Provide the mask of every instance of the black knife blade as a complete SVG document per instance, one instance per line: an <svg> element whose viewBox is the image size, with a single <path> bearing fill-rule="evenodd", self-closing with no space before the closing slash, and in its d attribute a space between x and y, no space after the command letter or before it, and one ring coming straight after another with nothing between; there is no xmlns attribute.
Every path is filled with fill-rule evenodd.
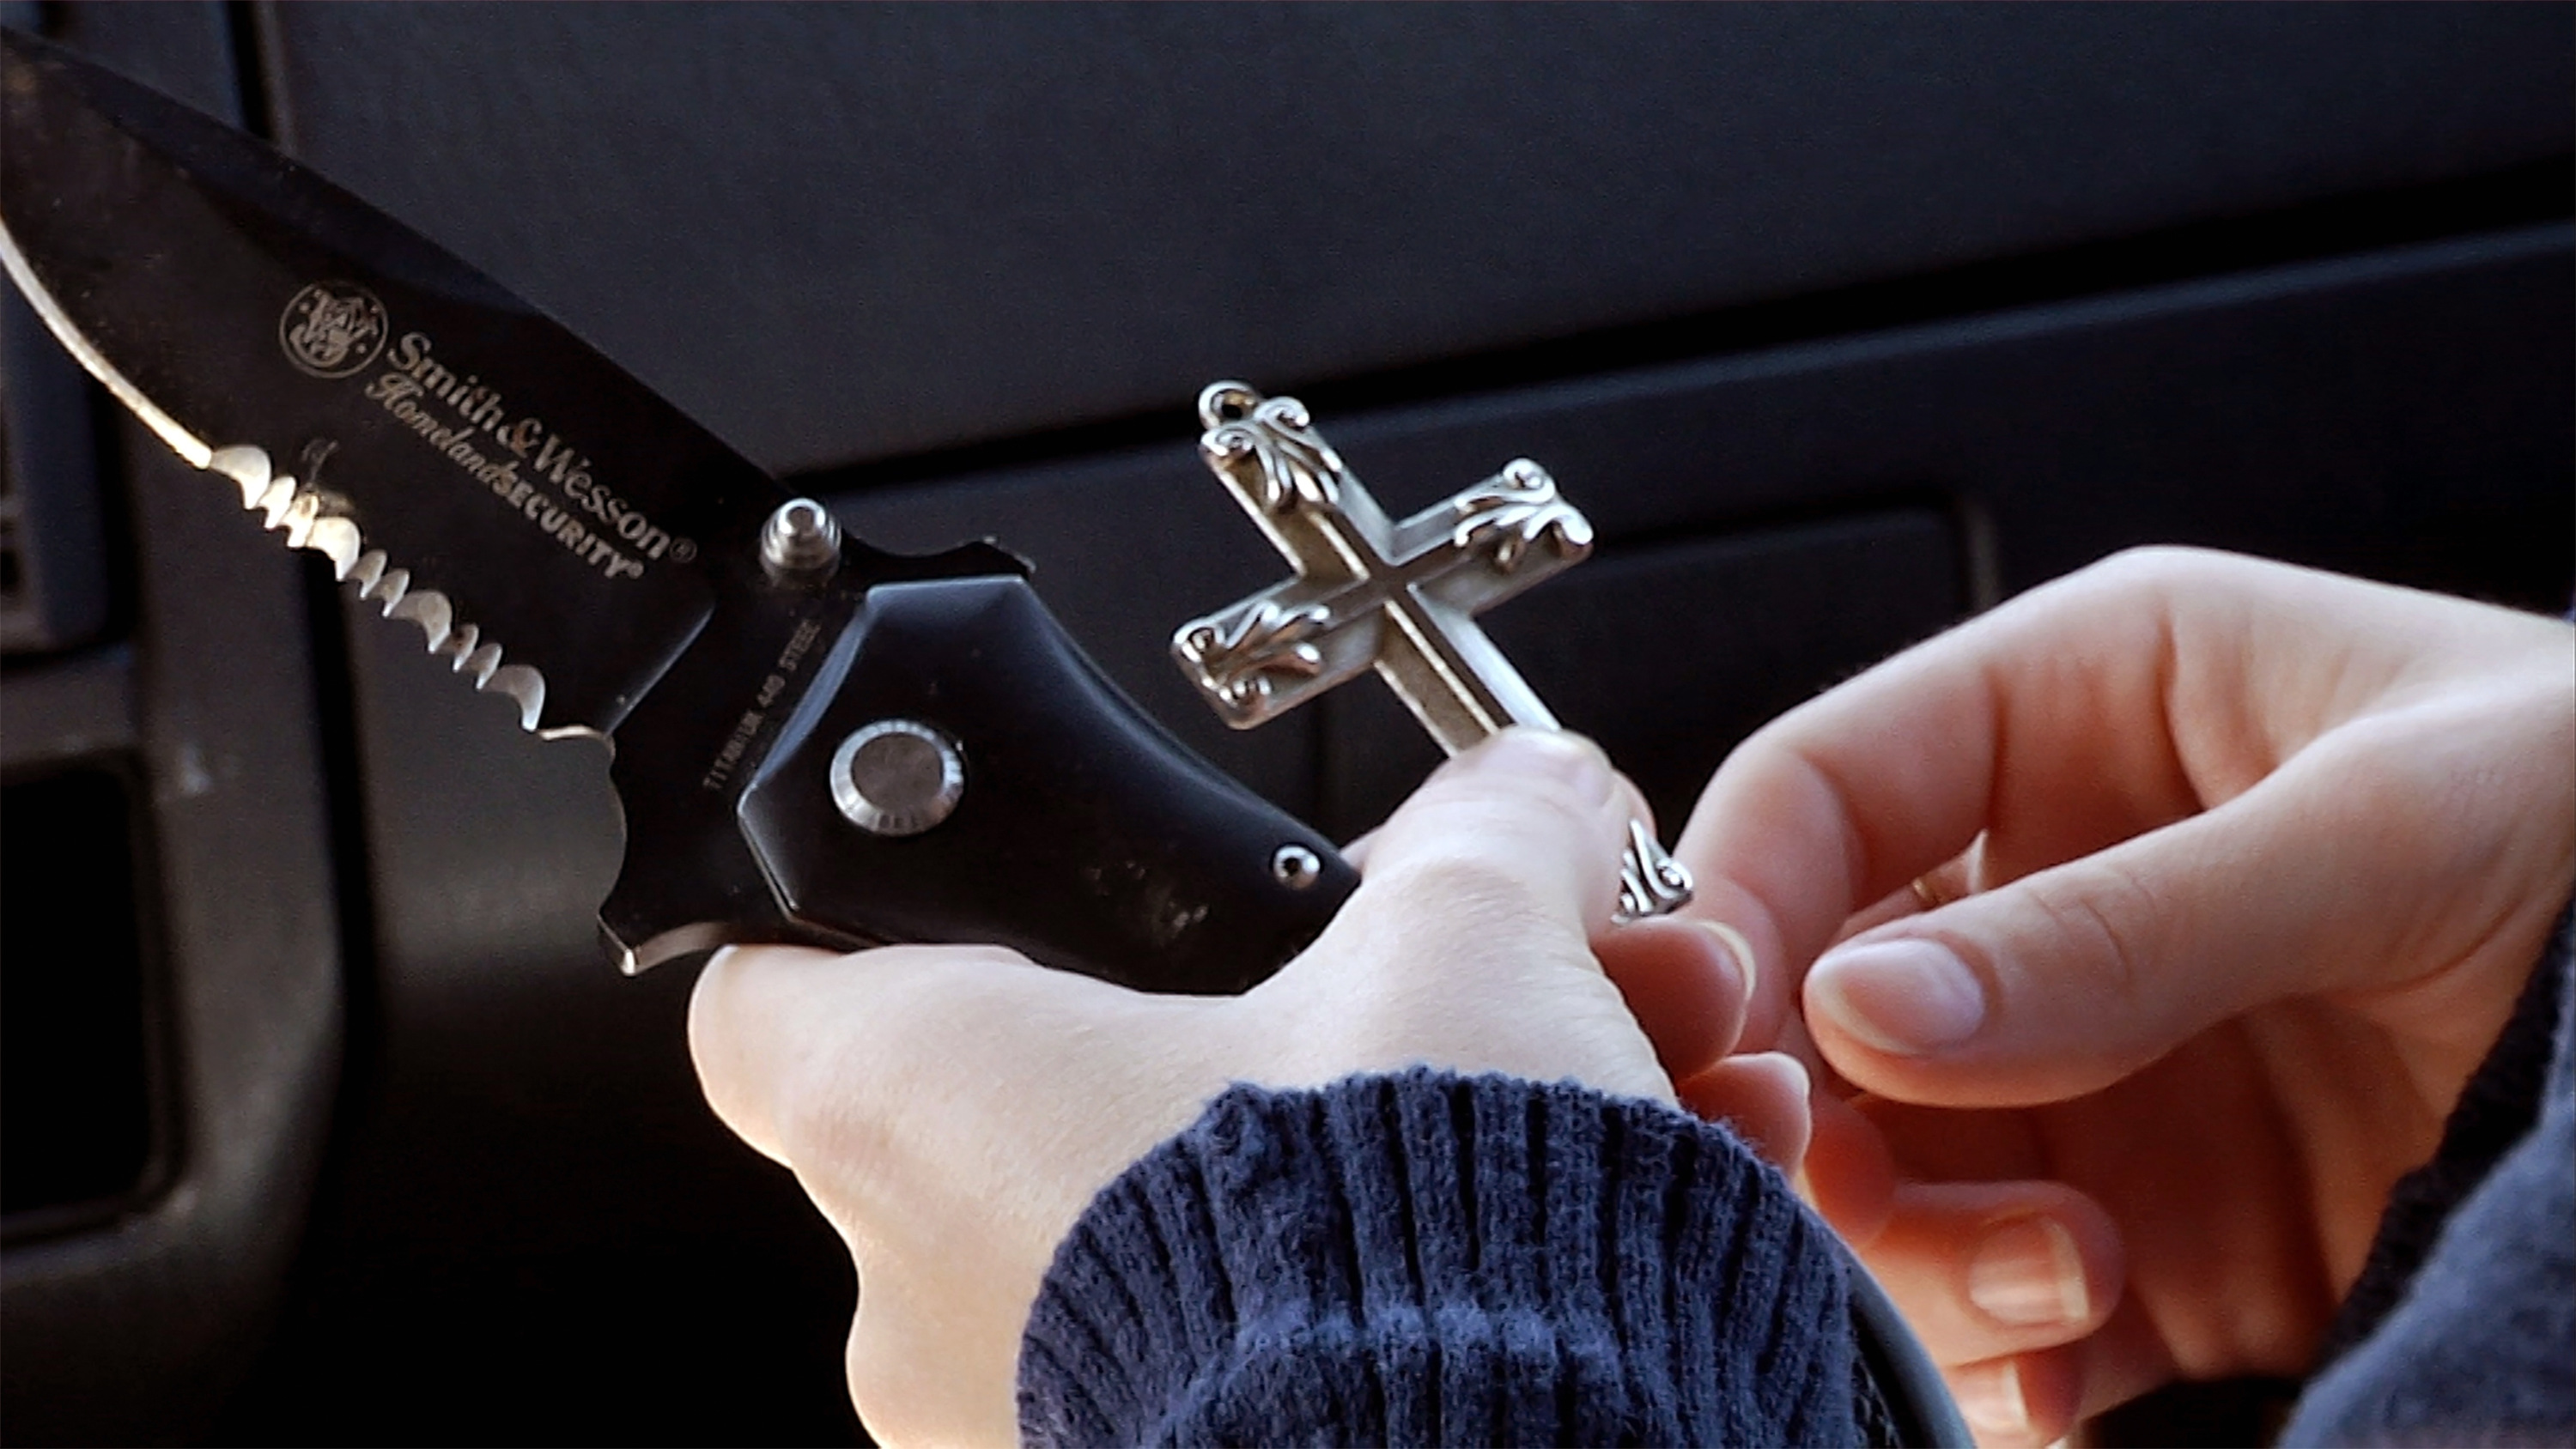
<svg viewBox="0 0 2576 1449"><path fill-rule="evenodd" d="M1356 878L1324 840L1187 752L1109 684L1039 604L1017 559L986 544L913 559L845 540L826 571L764 566L760 533L789 498L764 472L504 287L265 144L21 33L0 30L0 259L47 324L92 374L188 461L223 474L288 542L320 551L368 598L415 623L475 686L508 694L540 735L609 737L628 834L625 867L602 912L603 932L629 970L726 942L998 941L1048 964L1152 989L1229 992L1257 982L1319 932ZM864 797L868 770L933 768L939 818L892 818Z"/></svg>

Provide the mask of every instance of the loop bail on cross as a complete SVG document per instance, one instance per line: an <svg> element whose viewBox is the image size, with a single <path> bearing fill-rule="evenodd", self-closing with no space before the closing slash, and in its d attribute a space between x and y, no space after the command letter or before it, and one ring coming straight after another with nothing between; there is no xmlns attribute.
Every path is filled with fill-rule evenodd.
<svg viewBox="0 0 2576 1449"><path fill-rule="evenodd" d="M1203 459L1292 566L1293 577L1180 627L1171 643L1174 659L1229 726L1249 729L1373 668L1448 754L1454 755L1513 724L1558 728L1557 720L1475 622L1474 616L1582 560L1593 547L1592 528L1537 463L1520 458L1458 495L1398 523L1390 521L1294 398L1267 398L1244 383L1229 381L1209 385L1198 398ZM1691 899L1691 878L1639 821L1632 823L1622 861L1619 920L1667 914Z"/></svg>

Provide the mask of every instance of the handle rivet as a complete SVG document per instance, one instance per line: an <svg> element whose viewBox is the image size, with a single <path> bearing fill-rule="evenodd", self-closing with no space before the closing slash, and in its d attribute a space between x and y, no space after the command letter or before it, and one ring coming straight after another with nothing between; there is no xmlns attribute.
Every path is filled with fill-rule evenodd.
<svg viewBox="0 0 2576 1449"><path fill-rule="evenodd" d="M1315 852L1302 845L1292 843L1280 846L1271 859L1271 872L1277 881L1292 890L1304 890L1314 885L1323 875L1323 863Z"/></svg>
<svg viewBox="0 0 2576 1449"><path fill-rule="evenodd" d="M961 799L965 785L964 763L955 741L935 726L904 718L888 718L868 724L843 739L830 764L830 788L835 804L848 820L875 835L896 838L921 834L947 819Z"/></svg>
<svg viewBox="0 0 2576 1449"><path fill-rule="evenodd" d="M778 582L811 583L829 575L839 563L842 531L831 513L822 503L809 498L795 498L777 508L764 523L759 540L761 561L768 574Z"/></svg>

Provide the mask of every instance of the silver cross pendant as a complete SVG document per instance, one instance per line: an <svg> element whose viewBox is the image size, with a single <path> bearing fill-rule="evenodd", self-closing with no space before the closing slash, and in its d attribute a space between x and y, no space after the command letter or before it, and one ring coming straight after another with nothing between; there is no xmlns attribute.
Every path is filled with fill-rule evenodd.
<svg viewBox="0 0 2576 1449"><path fill-rule="evenodd" d="M1292 578L1179 628L1172 644L1174 658L1229 725L1250 729L1373 667L1446 752L1455 755L1511 724L1556 728L1557 721L1472 617L1588 556L1592 529L1539 465L1522 458L1460 494L1398 523L1391 522L1292 398L1267 398L1240 382L1219 382L1200 394L1201 456L1295 569ZM1629 921L1669 913L1691 899L1691 880L1640 821L1632 821L1622 861L1618 920Z"/></svg>

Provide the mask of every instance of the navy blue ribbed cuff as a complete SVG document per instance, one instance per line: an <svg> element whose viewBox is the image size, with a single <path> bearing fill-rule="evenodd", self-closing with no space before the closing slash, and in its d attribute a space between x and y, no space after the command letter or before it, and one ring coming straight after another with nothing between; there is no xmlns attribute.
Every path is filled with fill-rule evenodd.
<svg viewBox="0 0 2576 1449"><path fill-rule="evenodd" d="M1022 1436L1033 1445L1168 1443L1856 1443L1845 1270L1828 1234L1772 1171L1724 1131L1669 1108L1574 1087L1416 1070L1288 1093L1236 1087L1101 1193L1060 1248L1026 1328L1020 1370Z"/></svg>

